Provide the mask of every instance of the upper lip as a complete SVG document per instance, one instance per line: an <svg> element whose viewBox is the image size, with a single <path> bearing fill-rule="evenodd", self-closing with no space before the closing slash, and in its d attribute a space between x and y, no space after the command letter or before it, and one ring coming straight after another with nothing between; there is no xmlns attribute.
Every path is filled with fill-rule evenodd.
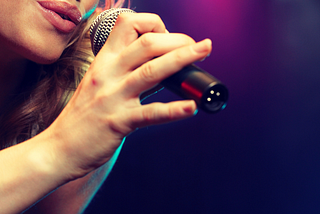
<svg viewBox="0 0 320 214"><path fill-rule="evenodd" d="M64 1L54 1L50 0L52 1L38 1L38 2L41 6L58 14L62 17L68 17L71 21L77 25L78 24L79 24L82 18L81 12L80 11L77 6Z"/></svg>

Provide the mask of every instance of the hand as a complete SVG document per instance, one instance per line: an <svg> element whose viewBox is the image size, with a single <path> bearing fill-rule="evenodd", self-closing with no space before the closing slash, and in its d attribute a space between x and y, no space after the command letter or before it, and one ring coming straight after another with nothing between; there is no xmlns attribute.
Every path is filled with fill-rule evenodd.
<svg viewBox="0 0 320 214"><path fill-rule="evenodd" d="M151 125L165 123L178 120L192 116L196 109L195 101L178 101L167 103L155 103L144 105L140 104L140 95L192 62L202 59L211 52L211 41L207 40L197 43L191 38L183 34L177 34L167 33L165 26L157 15L149 14L130 14L124 13L119 16L115 26L106 43L99 53L70 101L59 117L46 131L50 136L55 149L55 157L69 174L71 180L85 175L108 161L113 155L115 151L121 144L125 136L139 128Z"/></svg>

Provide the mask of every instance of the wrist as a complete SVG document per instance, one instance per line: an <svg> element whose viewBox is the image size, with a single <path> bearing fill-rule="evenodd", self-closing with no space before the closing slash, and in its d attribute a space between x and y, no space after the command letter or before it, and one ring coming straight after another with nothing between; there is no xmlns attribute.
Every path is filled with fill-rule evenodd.
<svg viewBox="0 0 320 214"><path fill-rule="evenodd" d="M71 133L68 135L63 131L55 127L58 125L53 123L50 127L37 136L37 137L41 138L40 141L44 142L44 146L41 159L44 159L45 165L42 170L52 173L58 174L62 177L63 181L67 182L83 177L92 171L94 168L87 167L83 167L83 163L85 158L83 152L87 152L87 150L79 149L79 145L76 146L74 143L80 141Z"/></svg>
<svg viewBox="0 0 320 214"><path fill-rule="evenodd" d="M69 173L67 159L62 157L64 157L63 153L59 147L55 139L51 136L50 131L45 130L41 133L30 140L30 142L24 142L29 144L27 155L27 159L32 166L34 166L33 171L34 175L39 175L40 177L47 178L49 183L51 179L55 184L57 187L74 179Z"/></svg>

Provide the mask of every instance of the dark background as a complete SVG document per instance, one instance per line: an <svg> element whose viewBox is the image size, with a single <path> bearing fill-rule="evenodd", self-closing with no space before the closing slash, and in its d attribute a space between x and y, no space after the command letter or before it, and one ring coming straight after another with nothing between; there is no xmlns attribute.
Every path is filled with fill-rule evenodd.
<svg viewBox="0 0 320 214"><path fill-rule="evenodd" d="M186 33L198 41L208 37L213 40L213 51L210 57L198 65L224 82L229 87L230 97L227 108L217 114L211 115L199 111L198 115L190 119L171 124L151 127L140 130L128 137L121 154L111 174L85 213L217 213L221 214L226 213L320 213L320 98L320 1L316 0L159 0L133 0L131 7L140 12L154 12L162 17L169 31ZM165 102L179 98L167 91L163 91L152 98L149 102L156 100Z"/></svg>

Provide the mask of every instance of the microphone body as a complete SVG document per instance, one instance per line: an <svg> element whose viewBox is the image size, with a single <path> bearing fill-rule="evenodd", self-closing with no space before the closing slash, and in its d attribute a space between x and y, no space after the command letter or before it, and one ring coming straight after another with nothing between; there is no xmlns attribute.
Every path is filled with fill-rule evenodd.
<svg viewBox="0 0 320 214"><path fill-rule="evenodd" d="M217 79L210 74L198 67L192 64L192 65L187 66L178 72L161 82L162 85L179 96L185 99L194 99L199 108L209 113L216 113L225 108L228 100L228 91L225 85L223 84ZM114 26L118 15L122 13L135 13L132 10L123 8L112 8L101 13L92 24L90 29L90 33L92 48L94 55L98 53L106 41Z"/></svg>

